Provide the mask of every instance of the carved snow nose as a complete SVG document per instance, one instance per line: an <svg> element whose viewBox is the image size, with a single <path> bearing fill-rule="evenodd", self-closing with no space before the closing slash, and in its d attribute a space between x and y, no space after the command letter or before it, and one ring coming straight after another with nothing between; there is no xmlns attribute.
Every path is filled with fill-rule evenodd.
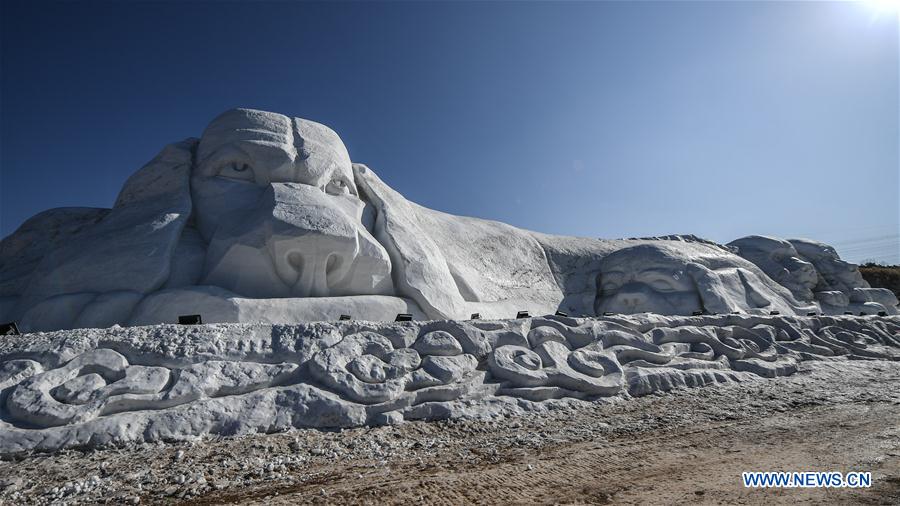
<svg viewBox="0 0 900 506"><path fill-rule="evenodd" d="M285 183L272 185L274 207L271 213L268 242L269 250L276 273L289 289L290 295L298 297L330 296L330 287L337 285L347 276L359 250L356 227L350 218L326 199L330 197L315 187L301 184Z"/></svg>
<svg viewBox="0 0 900 506"><path fill-rule="evenodd" d="M344 280L350 269L357 249L355 238L336 237L313 233L309 233L296 237L277 240L272 244L273 260L278 276L289 287L291 296L302 297L318 297L331 295L331 288Z"/></svg>
<svg viewBox="0 0 900 506"><path fill-rule="evenodd" d="M631 291L626 292L621 292L616 295L616 301L632 310L643 306L647 300L647 296L641 292Z"/></svg>
<svg viewBox="0 0 900 506"><path fill-rule="evenodd" d="M203 283L224 288L242 296L256 298L289 297L317 297L385 293L390 286L390 262L386 253L361 225L361 204L347 199L341 200L314 186L295 183L272 183L253 204L240 207L223 216L207 249Z"/></svg>

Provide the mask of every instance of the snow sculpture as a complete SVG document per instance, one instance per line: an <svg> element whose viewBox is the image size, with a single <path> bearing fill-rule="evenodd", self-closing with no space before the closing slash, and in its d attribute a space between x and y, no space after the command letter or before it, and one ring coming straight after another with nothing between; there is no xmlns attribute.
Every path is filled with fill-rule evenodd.
<svg viewBox="0 0 900 506"><path fill-rule="evenodd" d="M794 314L809 310L814 310L816 306L805 306L796 300L786 288L776 283L751 263L719 247L700 243L675 243L668 240L655 243L625 247L603 258L598 279L597 312L630 313L648 312L675 315L687 315L696 313L767 312Z"/></svg>
<svg viewBox="0 0 900 506"><path fill-rule="evenodd" d="M313 377L357 402L371 404L397 399L406 391L455 382L476 369L477 361L472 355L462 354L458 344L449 346L456 355L446 355L447 349L432 349L438 354L421 356L415 348L404 348L394 349L390 339L373 332L365 332L344 337L340 342L316 355L310 363L310 371Z"/></svg>
<svg viewBox="0 0 900 506"><path fill-rule="evenodd" d="M801 256L789 241L765 236L748 236L728 243L728 246L736 250L737 254L757 265L760 269L772 279L789 289L798 300L809 301L813 300L813 294L812 289L817 285L817 270L810 262L803 260Z"/></svg>
<svg viewBox="0 0 900 506"><path fill-rule="evenodd" d="M44 427L52 427L82 422L119 412L175 406L207 397L239 394L276 384L290 376L297 368L296 364L268 364L211 360L180 369L177 379L167 388L172 372L166 367L131 365L125 357L113 350L101 348L80 355L62 367L38 374L19 384L5 401L10 417Z"/></svg>
<svg viewBox="0 0 900 506"><path fill-rule="evenodd" d="M804 239L790 239L791 243L804 258L815 266L818 275L815 290L817 299L821 301L824 309L834 313L845 307L850 310L868 313L875 311L886 310L892 314L896 314L897 298L890 290L881 288L872 288L862 277L856 265L843 261L832 247L815 241ZM845 295L849 302L844 304L844 298L833 292L838 292Z"/></svg>
<svg viewBox="0 0 900 506"><path fill-rule="evenodd" d="M297 325L217 324L198 326L166 325L126 328L72 330L10 337L0 342L0 455L145 441L184 440L207 434L223 435L284 430L293 427L334 428L397 423L406 420L507 415L552 408L568 403L641 395L672 389L791 375L804 360L900 359L900 317L806 317L729 314L688 317L637 315L581 319L555 316L499 321L448 321L392 323L316 322Z"/></svg>
<svg viewBox="0 0 900 506"><path fill-rule="evenodd" d="M223 114L208 127L197 147L196 166L191 181L191 193L199 237L207 245L201 284L218 286L250 298L301 297L324 297L338 295L388 294L393 292L390 275L391 263L387 253L363 225L364 202L359 199L349 156L337 135L327 127L311 122L268 113L236 110Z"/></svg>
<svg viewBox="0 0 900 506"><path fill-rule="evenodd" d="M784 240L762 236L748 236L727 244L741 256L756 264L769 276L791 290L798 300L819 303L821 310L830 314L839 314L843 312L874 314L881 312L896 314L897 298L890 290L871 287L862 277L856 266L841 259L833 247L814 241L805 239Z"/></svg>
<svg viewBox="0 0 900 506"><path fill-rule="evenodd" d="M689 236L612 240L549 236L486 220L450 215L416 205L392 189L365 165L354 164L336 132L318 123L268 112L236 108L214 119L199 138L171 144L126 182L112 209L62 208L39 213L0 243L0 321L18 320L23 332L175 322L180 314L202 314L204 322L257 322L290 323L336 319L340 313L366 320L392 320L397 313L411 313L415 319L461 319L478 312L485 318L506 318L521 310L547 315L558 310L575 315L643 312L689 315L697 311L802 314L811 311L897 314L897 299L888 291L869 288L852 265L842 262L832 248L809 241L748 238L732 243L733 250Z"/></svg>

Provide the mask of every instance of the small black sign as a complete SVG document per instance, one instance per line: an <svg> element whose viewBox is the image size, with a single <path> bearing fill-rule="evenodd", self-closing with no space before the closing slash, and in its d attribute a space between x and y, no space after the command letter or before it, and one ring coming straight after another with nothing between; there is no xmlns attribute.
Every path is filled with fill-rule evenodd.
<svg viewBox="0 0 900 506"><path fill-rule="evenodd" d="M470 319L473 320L481 319L481 317L480 313L473 313L472 315L471 313Z"/></svg>
<svg viewBox="0 0 900 506"><path fill-rule="evenodd" d="M181 325L198 325L202 324L201 315L198 314L194 315L182 315L178 317L178 323Z"/></svg>
<svg viewBox="0 0 900 506"><path fill-rule="evenodd" d="M530 318L531 316L529 312L527 311L518 311L516 317L517 319L524 318Z"/></svg>
<svg viewBox="0 0 900 506"><path fill-rule="evenodd" d="M339 317L339 321L346 321L351 320L351 316L346 314L341 314Z"/></svg>
<svg viewBox="0 0 900 506"><path fill-rule="evenodd" d="M401 313L396 315L395 322L403 322L412 321L412 314Z"/></svg>
<svg viewBox="0 0 900 506"><path fill-rule="evenodd" d="M778 311L770 311L769 315L780 315L780 312Z"/></svg>
<svg viewBox="0 0 900 506"><path fill-rule="evenodd" d="M11 322L0 324L0 335L8 336L15 335L20 335L20 332L15 321Z"/></svg>

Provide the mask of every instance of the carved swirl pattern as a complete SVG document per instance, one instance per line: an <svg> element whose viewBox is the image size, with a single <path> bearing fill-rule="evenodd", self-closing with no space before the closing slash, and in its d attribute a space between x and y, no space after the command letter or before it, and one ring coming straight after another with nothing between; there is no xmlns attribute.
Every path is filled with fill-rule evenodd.
<svg viewBox="0 0 900 506"><path fill-rule="evenodd" d="M802 360L840 360L847 357L900 360L900 320L866 321L833 319L802 324L779 318L708 324L643 325L632 322L535 318L523 326L506 323L490 331L466 322L449 322L441 329L423 327L408 346L398 346L396 336L372 330L352 330L329 341L305 360L280 361L275 353L256 360L185 356L183 365L135 363L119 352L105 348L90 349L57 366L48 367L34 359L16 358L0 363L0 402L4 402L0 422L21 430L37 431L76 424L128 412L153 412L230 396L242 396L260 391L304 385L337 403L333 406L356 406L371 415L437 401L426 393L442 387L440 402L467 401L466 392L478 391L475 401L487 395L519 397L533 401L569 396L587 398L619 395L631 391L640 374L691 374L714 369L772 377L793 373Z"/></svg>
<svg viewBox="0 0 900 506"><path fill-rule="evenodd" d="M434 354L422 357L415 348L394 349L389 339L373 332L364 332L344 337L339 343L317 354L310 362L309 366L312 376L326 386L334 389L353 401L365 404L373 404L394 400L401 396L405 391L440 385L456 381L475 369L477 362L472 355L462 354L460 345L448 333L439 343L435 336L425 334L417 343L419 349L426 349Z"/></svg>
<svg viewBox="0 0 900 506"><path fill-rule="evenodd" d="M267 364L211 360L173 371L165 367L133 365L122 355L110 349L98 349L80 355L61 367L37 374L26 379L13 388L5 402L11 419L40 427L50 427L82 422L101 416L122 412L173 407L201 399L245 393L279 383L291 376L298 366L294 364Z"/></svg>

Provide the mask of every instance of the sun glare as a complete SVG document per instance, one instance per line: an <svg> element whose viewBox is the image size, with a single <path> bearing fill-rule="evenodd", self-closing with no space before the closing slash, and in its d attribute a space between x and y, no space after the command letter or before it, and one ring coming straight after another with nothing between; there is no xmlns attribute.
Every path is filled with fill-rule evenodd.
<svg viewBox="0 0 900 506"><path fill-rule="evenodd" d="M871 12L874 19L892 17L900 19L900 0L860 0Z"/></svg>

